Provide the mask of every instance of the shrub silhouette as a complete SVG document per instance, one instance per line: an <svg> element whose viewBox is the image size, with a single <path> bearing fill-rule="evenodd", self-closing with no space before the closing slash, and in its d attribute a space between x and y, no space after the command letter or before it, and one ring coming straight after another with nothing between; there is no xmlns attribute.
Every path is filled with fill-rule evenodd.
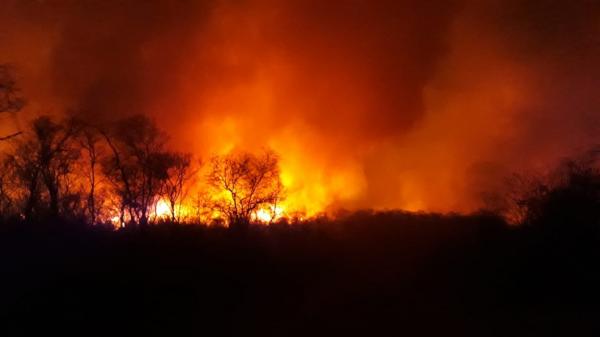
<svg viewBox="0 0 600 337"><path fill-rule="evenodd" d="M536 188L537 193L526 195L522 202L526 209L525 224L540 228L558 235L572 234L597 236L600 225L600 173L595 156L587 156L582 159L565 161L548 179L546 183Z"/></svg>
<svg viewBox="0 0 600 337"><path fill-rule="evenodd" d="M212 201L212 207L225 216L232 228L245 228L250 224L253 214L262 207L274 207L283 197L283 188L279 174L278 157L271 151L266 151L259 155L248 153L233 153L225 156L213 158L207 179L216 197Z"/></svg>

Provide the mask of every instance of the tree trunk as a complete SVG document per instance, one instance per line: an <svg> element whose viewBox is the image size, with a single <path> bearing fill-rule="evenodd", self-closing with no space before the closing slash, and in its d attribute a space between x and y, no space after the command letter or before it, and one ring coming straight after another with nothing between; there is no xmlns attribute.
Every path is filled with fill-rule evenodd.
<svg viewBox="0 0 600 337"><path fill-rule="evenodd" d="M36 206L38 198L37 192L38 188L37 177L36 175L31 181L29 185L29 194L24 211L24 215L27 220L30 220L32 217L34 208L36 208Z"/></svg>
<svg viewBox="0 0 600 337"><path fill-rule="evenodd" d="M44 179L46 187L47 187L50 198L50 205L49 209L51 217L57 217L59 212L59 194L58 187L56 183L53 178L46 174Z"/></svg>

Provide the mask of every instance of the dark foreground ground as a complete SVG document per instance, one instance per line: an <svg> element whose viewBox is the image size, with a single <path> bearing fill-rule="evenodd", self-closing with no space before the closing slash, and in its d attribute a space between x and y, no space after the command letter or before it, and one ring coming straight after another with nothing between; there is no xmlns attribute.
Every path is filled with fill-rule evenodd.
<svg viewBox="0 0 600 337"><path fill-rule="evenodd" d="M594 232L550 231L534 228L509 228L493 216L450 216L360 213L332 222L323 221L304 225L253 228L246 232L233 232L226 229L195 226L162 225L149 228L116 232L66 224L4 224L0 230L0 336L345 336L593 336L600 332L600 242Z"/></svg>

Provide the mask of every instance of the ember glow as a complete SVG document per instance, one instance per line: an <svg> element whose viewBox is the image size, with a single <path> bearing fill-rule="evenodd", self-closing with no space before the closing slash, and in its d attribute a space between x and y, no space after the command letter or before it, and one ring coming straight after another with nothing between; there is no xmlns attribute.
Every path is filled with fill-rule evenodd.
<svg viewBox="0 0 600 337"><path fill-rule="evenodd" d="M160 200L156 202L155 208L155 212L154 216L160 218L168 218L171 214L171 209L167 202L161 199Z"/></svg>
<svg viewBox="0 0 600 337"><path fill-rule="evenodd" d="M600 42L599 4L591 2L574 3L555 1L352 1L148 1L5 1L0 16L0 55L18 69L19 79L28 104L19 117L23 122L43 113L75 114L98 123L140 112L152 117L170 136L170 146L202 160L240 150L254 153L268 147L279 155L280 179L287 193L281 204L257 211L254 217L266 223L280 216L312 216L341 209L396 209L464 212L478 210L502 190L502 177L515 171L552 166L557 161L598 141L600 101ZM180 212L186 217L204 187L199 183L192 188ZM169 205L162 200L155 205L157 218L170 215ZM2 128L19 129L22 122L5 121Z"/></svg>

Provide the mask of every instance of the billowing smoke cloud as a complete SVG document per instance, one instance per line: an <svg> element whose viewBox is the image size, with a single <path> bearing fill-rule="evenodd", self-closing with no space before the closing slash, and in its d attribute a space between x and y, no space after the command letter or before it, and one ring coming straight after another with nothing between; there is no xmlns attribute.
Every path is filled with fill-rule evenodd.
<svg viewBox="0 0 600 337"><path fill-rule="evenodd" d="M340 207L404 208L443 211L469 211L481 206L482 196L501 188L502 176L516 170L548 167L564 156L583 150L598 141L600 94L600 7L595 1L419 1L415 0L373 1L348 0L330 1L25 1L7 1L0 16L0 62L11 62L18 67L22 86L30 102L27 114L75 112L100 121L139 112L150 114L172 135L174 146L204 157L236 148L272 147L281 155L283 175L292 207L312 211Z"/></svg>

